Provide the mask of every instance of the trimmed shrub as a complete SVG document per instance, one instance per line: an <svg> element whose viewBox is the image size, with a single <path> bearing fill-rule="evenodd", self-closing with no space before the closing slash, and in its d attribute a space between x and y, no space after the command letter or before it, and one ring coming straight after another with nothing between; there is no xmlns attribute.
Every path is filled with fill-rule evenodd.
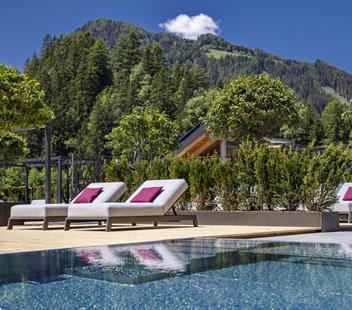
<svg viewBox="0 0 352 310"><path fill-rule="evenodd" d="M297 209L301 204L311 211L320 211L326 209L336 201L336 189L347 173L348 168L351 162L351 157L343 145L331 145L324 151L320 153L313 152L311 145L301 153L290 149L272 149L264 144L253 144L249 140L240 145L235 160L222 161L218 156L214 156L206 158L195 158L181 159L170 157L163 159L156 158L150 161L143 160L134 162L133 167L124 156L105 165L106 177L108 181L122 181L126 183L129 189L127 195L131 194L142 183L148 179L183 178L189 183L189 189L176 204L179 209L188 209L193 205L199 210L212 210L219 202L223 210L273 210L277 208L293 211Z"/></svg>
<svg viewBox="0 0 352 310"><path fill-rule="evenodd" d="M311 211L321 211L328 208L337 201L336 190L337 186L339 185L351 163L351 158L343 144L333 145L335 144L330 144L324 152L313 154L307 161L306 172L303 179L302 198L304 205Z"/></svg>

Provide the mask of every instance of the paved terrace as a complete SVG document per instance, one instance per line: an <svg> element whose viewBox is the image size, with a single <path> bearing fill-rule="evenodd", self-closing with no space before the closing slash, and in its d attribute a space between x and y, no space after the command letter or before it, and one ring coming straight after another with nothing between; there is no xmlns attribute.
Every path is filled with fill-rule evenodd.
<svg viewBox="0 0 352 310"><path fill-rule="evenodd" d="M113 232L104 232L104 227L92 226L77 226L69 231L63 231L63 226L53 226L46 231L42 231L39 225L15 226L13 230L6 230L6 227L0 227L0 253L7 253L75 247L115 244L121 244L143 242L195 237L220 237L243 238L251 238L293 234L310 233L318 231L319 227L291 227L257 226L206 226L204 225L197 227L182 225L162 225L155 227L148 225L138 225L136 228L129 225L122 225L114 226Z"/></svg>

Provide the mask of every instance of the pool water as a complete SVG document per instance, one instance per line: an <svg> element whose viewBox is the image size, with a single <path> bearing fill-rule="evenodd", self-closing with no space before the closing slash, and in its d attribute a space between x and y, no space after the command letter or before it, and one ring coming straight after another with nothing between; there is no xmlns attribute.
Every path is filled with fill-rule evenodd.
<svg viewBox="0 0 352 310"><path fill-rule="evenodd" d="M129 245L119 245L44 251L0 255L0 309L352 309L352 247L347 245L296 243L274 243L228 239L198 238Z"/></svg>

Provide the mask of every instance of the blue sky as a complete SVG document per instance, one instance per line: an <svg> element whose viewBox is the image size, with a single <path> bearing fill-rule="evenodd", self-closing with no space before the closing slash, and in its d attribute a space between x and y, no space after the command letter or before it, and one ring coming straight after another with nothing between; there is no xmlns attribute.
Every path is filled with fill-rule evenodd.
<svg viewBox="0 0 352 310"><path fill-rule="evenodd" d="M127 0L123 1L115 0L0 0L0 61L22 68L26 58L39 49L43 36L47 33L54 35L70 32L90 20L103 17L125 21L139 25L148 31L166 31L158 25L181 14L192 16L202 13L212 18L219 27L218 31L219 35L232 42L254 48L259 48L286 58L312 62L319 58L352 73L352 42L351 38L352 22L351 18L352 6L352 0L249 0L244 1L230 0Z"/></svg>

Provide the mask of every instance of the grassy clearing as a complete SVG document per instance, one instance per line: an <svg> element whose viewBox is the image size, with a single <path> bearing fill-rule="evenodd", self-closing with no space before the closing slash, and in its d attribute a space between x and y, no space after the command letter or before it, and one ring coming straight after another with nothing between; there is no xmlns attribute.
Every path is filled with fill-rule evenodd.
<svg viewBox="0 0 352 310"><path fill-rule="evenodd" d="M322 87L323 91L327 94L331 95L334 98L338 100L344 104L348 104L348 100L344 97L339 94L333 89L329 87Z"/></svg>

